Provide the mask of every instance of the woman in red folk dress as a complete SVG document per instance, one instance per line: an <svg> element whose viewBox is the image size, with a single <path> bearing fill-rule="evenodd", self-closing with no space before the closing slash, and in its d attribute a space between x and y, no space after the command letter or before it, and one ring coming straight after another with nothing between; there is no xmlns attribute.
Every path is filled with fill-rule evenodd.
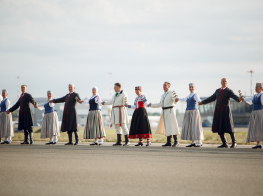
<svg viewBox="0 0 263 196"><path fill-rule="evenodd" d="M129 138L133 139L138 138L139 138L139 143L136 145L134 146L143 146L143 140L141 139L147 139L147 143L146 146L147 146L151 145L150 138L152 138L152 136L150 124L148 119L148 115L146 109L144 108L148 106L148 105L146 97L143 95L142 94L142 87L138 86L136 87L135 88L135 92L138 96L135 100L134 105L128 105L126 102L126 107L135 109L135 110L132 117L129 135Z"/></svg>

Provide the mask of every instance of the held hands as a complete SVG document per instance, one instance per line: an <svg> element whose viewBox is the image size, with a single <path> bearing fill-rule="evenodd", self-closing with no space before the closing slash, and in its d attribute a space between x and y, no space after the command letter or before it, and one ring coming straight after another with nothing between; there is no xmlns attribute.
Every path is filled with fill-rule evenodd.
<svg viewBox="0 0 263 196"><path fill-rule="evenodd" d="M37 104L36 105L35 103L34 108L37 108Z"/></svg>
<svg viewBox="0 0 263 196"><path fill-rule="evenodd" d="M79 100L78 103L82 104L84 101L83 100Z"/></svg>
<svg viewBox="0 0 263 196"><path fill-rule="evenodd" d="M175 102L178 102L180 100L177 98L176 97Z"/></svg>
<svg viewBox="0 0 263 196"><path fill-rule="evenodd" d="M245 98L241 97L239 98L239 102L241 102L245 100L243 99Z"/></svg>
<svg viewBox="0 0 263 196"><path fill-rule="evenodd" d="M151 103L150 104L149 102L148 107L151 107Z"/></svg>
<svg viewBox="0 0 263 196"><path fill-rule="evenodd" d="M49 100L49 103L53 103L53 100Z"/></svg>
<svg viewBox="0 0 263 196"><path fill-rule="evenodd" d="M203 103L202 102L198 102L198 105L203 105Z"/></svg>
<svg viewBox="0 0 263 196"><path fill-rule="evenodd" d="M128 103L125 103L125 107L128 107Z"/></svg>
<svg viewBox="0 0 263 196"><path fill-rule="evenodd" d="M8 114L10 114L10 111L8 110L5 112Z"/></svg>
<svg viewBox="0 0 263 196"><path fill-rule="evenodd" d="M104 101L100 103L103 105L106 103Z"/></svg>

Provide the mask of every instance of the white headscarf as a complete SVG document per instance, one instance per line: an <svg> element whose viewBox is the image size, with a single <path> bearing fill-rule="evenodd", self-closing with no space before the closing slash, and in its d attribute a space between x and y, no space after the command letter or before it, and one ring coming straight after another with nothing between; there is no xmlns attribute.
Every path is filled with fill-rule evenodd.
<svg viewBox="0 0 263 196"><path fill-rule="evenodd" d="M96 90L98 94L98 89L95 85L92 89L92 90L95 89L96 89Z"/></svg>

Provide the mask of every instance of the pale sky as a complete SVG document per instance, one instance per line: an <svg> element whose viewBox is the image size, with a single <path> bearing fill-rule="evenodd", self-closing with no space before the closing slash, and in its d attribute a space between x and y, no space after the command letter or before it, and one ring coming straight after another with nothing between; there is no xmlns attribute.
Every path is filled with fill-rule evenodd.
<svg viewBox="0 0 263 196"><path fill-rule="evenodd" d="M27 84L29 93L36 97L45 97L47 90L53 90L55 98L63 96L68 92L67 88L69 83L74 83L81 98L90 97L92 87L97 85L101 98L109 98L110 81L109 72L113 74L112 83L118 82L122 83L124 91L129 95L129 104L135 100L134 86L141 85L144 93L150 102L158 102L163 91L161 86L165 80L171 82L173 90L181 97L189 95L188 84L192 82L196 83L197 88L196 92L202 97L212 95L216 89L220 87L220 79L226 76L229 80L229 87L237 94L239 89L245 94L250 94L250 74L246 72L254 69L253 82L253 90L256 82L263 82L263 0L223 0L219 1L205 0L190 0L186 1L168 0L134 0L130 1L118 0L76 0L72 1L62 0L45 0L41 1L29 0L0 0L0 88L8 90L12 105L17 101L17 82L16 77L20 75L20 84Z"/></svg>

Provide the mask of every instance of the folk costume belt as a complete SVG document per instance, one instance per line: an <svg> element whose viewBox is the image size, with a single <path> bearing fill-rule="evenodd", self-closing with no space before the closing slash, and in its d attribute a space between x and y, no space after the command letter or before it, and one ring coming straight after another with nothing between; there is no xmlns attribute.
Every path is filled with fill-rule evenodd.
<svg viewBox="0 0 263 196"><path fill-rule="evenodd" d="M125 106L123 105L119 106L114 106L111 108L119 108L119 125L121 128L121 121L122 123L121 118L121 108ZM109 127L112 127L112 123L111 126Z"/></svg>
<svg viewBox="0 0 263 196"><path fill-rule="evenodd" d="M171 106L167 107L162 107L163 110L170 109L174 107L175 106Z"/></svg>

